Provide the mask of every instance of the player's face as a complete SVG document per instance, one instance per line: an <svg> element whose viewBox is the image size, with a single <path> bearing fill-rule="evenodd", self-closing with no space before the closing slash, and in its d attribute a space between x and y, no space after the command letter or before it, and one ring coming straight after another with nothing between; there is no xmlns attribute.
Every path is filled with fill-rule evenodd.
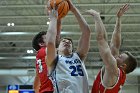
<svg viewBox="0 0 140 93"><path fill-rule="evenodd" d="M46 42L46 35L43 35L42 38L43 38L43 42Z"/></svg>
<svg viewBox="0 0 140 93"><path fill-rule="evenodd" d="M43 42L41 43L40 44L41 48L42 47L46 46L46 42L45 44L46 40L46 35L42 35Z"/></svg>
<svg viewBox="0 0 140 93"><path fill-rule="evenodd" d="M66 39L62 39L60 42L59 47L60 52L61 51L65 51L66 50L70 52L72 52L72 42L70 40Z"/></svg>
<svg viewBox="0 0 140 93"><path fill-rule="evenodd" d="M125 61L128 57L128 55L124 53L120 54L120 55L116 57L117 63L118 67L119 66L123 65Z"/></svg>

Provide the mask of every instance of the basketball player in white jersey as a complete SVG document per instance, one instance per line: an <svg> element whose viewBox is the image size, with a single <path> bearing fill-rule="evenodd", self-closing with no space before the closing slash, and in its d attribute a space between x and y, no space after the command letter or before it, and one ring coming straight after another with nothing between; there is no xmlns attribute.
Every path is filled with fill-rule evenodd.
<svg viewBox="0 0 140 93"><path fill-rule="evenodd" d="M75 52L73 52L73 43L71 39L67 38L63 38L60 42L58 49L58 54L57 56L55 45L55 39L57 32L56 25L57 25L56 21L57 21L56 15L57 17L57 11L54 10L49 12L53 12L54 14L53 18L51 18L49 29L46 36L47 48L47 60L46 64L48 65L49 71L51 71L52 82L54 83L54 93L89 93L88 84L88 80L87 74L84 63L84 60L87 55L89 49L90 39L90 31L89 27L87 23L78 10L72 3L71 0L67 0L70 6L70 9L71 11L75 16L80 26L81 31L82 33L78 43L77 51Z"/></svg>

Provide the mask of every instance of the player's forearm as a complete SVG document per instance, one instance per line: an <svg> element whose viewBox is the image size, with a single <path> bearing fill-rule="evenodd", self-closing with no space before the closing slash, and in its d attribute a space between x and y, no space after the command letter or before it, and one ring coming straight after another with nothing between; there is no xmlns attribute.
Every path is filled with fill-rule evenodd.
<svg viewBox="0 0 140 93"><path fill-rule="evenodd" d="M51 19L48 30L46 37L46 42L47 40L46 44L47 42L47 57L46 60L47 58L46 63L49 68L50 67L52 66L54 62L52 61L54 60L56 56L55 43L57 31L57 18L52 18L54 19Z"/></svg>
<svg viewBox="0 0 140 93"><path fill-rule="evenodd" d="M86 21L80 13L78 9L75 7L72 12L73 12L79 24L82 34L79 40L78 45L77 51L81 57L82 60L84 60L85 56L86 56L89 49L90 41L90 30L88 25Z"/></svg>
<svg viewBox="0 0 140 93"><path fill-rule="evenodd" d="M120 17L117 17L116 22L116 23L113 33L111 41L111 43L115 48L119 49L121 44L121 21Z"/></svg>
<svg viewBox="0 0 140 93"><path fill-rule="evenodd" d="M88 25L86 21L77 8L75 7L72 12L73 12L77 20L80 27L81 31L86 33L90 33L90 30Z"/></svg>
<svg viewBox="0 0 140 93"><path fill-rule="evenodd" d="M105 27L100 17L100 15L96 15L95 17L94 15L95 22L95 26L96 34L97 38L96 36L97 40L98 41L103 40L104 39L107 43L107 35Z"/></svg>
<svg viewBox="0 0 140 93"><path fill-rule="evenodd" d="M61 19L58 19L57 22L57 36L60 36L61 28Z"/></svg>
<svg viewBox="0 0 140 93"><path fill-rule="evenodd" d="M106 37L107 39L107 35L105 27L101 19L99 14L94 14L95 26L96 33L96 37L99 49L100 54L103 59L103 61L106 57L105 56L109 54L110 50L109 52L109 47L107 41ZM106 62L105 60L104 62Z"/></svg>
<svg viewBox="0 0 140 93"><path fill-rule="evenodd" d="M46 37L47 43L51 43L49 42L55 43L57 32L57 20L58 19L55 18L51 19L48 29L48 31Z"/></svg>
<svg viewBox="0 0 140 93"><path fill-rule="evenodd" d="M114 32L121 32L121 18L119 17L117 17L116 22L115 29L114 27Z"/></svg>

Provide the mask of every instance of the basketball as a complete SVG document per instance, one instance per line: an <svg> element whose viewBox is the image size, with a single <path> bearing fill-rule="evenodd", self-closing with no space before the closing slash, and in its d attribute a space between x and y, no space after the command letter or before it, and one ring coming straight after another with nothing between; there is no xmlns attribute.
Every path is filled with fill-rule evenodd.
<svg viewBox="0 0 140 93"><path fill-rule="evenodd" d="M55 4L57 8L58 6L58 19L60 19L66 16L69 10L69 5L67 1L65 0L49 0L51 8L55 7L54 6Z"/></svg>

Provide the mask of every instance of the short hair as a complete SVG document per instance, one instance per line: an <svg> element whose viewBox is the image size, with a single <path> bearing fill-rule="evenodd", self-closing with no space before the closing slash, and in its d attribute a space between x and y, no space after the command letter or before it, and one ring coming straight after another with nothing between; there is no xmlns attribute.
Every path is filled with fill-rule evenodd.
<svg viewBox="0 0 140 93"><path fill-rule="evenodd" d="M134 71L134 70L137 66L137 60L136 59L130 52L126 51L124 53L128 55L128 57L125 61L125 62L127 66L125 70L126 75L127 74L133 71Z"/></svg>
<svg viewBox="0 0 140 93"><path fill-rule="evenodd" d="M70 41L71 41L72 45L72 52L74 50L73 41L72 39L68 37L63 37L65 38L61 38L60 42L64 39L66 39ZM59 42L59 44L60 44L60 43Z"/></svg>
<svg viewBox="0 0 140 93"><path fill-rule="evenodd" d="M72 39L68 37L65 37L60 40L66 39L72 42L73 45L73 40Z"/></svg>
<svg viewBox="0 0 140 93"><path fill-rule="evenodd" d="M42 31L40 32L36 35L34 37L32 41L32 46L37 52L40 48L39 43L43 43L44 42L42 36L45 35L46 35L46 31Z"/></svg>

